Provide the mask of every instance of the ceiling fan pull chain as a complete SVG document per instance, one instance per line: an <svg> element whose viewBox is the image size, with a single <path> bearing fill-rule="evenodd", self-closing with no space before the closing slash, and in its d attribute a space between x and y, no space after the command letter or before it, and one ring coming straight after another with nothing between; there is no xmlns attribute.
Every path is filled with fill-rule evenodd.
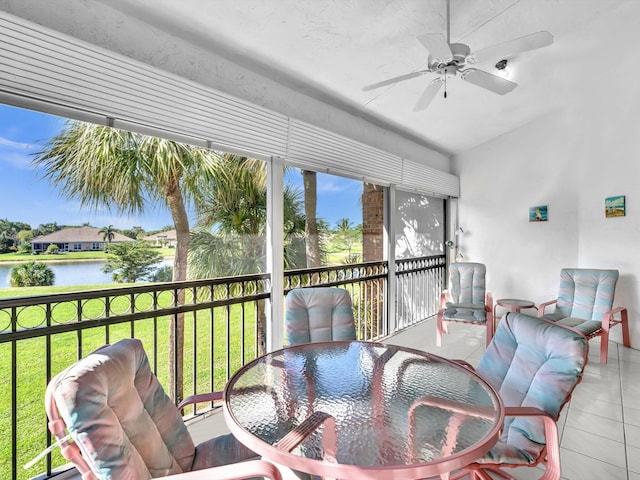
<svg viewBox="0 0 640 480"><path fill-rule="evenodd" d="M447 77L445 72L444 77L444 97L446 100L447 96Z"/></svg>

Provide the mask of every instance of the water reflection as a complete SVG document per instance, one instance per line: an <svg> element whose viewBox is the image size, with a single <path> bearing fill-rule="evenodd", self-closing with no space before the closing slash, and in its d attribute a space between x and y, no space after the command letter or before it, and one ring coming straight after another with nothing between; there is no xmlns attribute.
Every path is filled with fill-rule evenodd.
<svg viewBox="0 0 640 480"><path fill-rule="evenodd" d="M59 286L106 284L113 283L111 273L105 273L100 270L105 264L105 260L84 260L82 261L67 261L45 262L48 267L52 269L55 275L54 285ZM10 287L10 278L11 270L19 263L0 263L0 288ZM160 267L173 265L173 259L165 259L158 265Z"/></svg>

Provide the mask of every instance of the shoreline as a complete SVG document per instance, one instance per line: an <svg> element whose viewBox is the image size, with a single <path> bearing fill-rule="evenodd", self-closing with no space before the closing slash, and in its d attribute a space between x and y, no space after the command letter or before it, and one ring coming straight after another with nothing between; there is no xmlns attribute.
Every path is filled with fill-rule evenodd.
<svg viewBox="0 0 640 480"><path fill-rule="evenodd" d="M104 262L108 259L106 257L86 258L72 258L50 259L38 259L39 255L34 255L35 258L31 259L16 259L14 260L0 259L0 266L5 265L15 265L29 262L33 261L37 261L43 263L50 263L89 262ZM167 260L174 259L176 255L162 255L162 260Z"/></svg>

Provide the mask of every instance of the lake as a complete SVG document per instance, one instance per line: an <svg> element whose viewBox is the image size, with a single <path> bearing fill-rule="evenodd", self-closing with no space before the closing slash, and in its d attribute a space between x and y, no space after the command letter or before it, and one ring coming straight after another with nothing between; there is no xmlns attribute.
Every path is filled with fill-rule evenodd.
<svg viewBox="0 0 640 480"><path fill-rule="evenodd" d="M45 262L49 268L51 268L55 274L54 285L59 286L106 284L113 283L111 273L105 273L100 270L105 264L105 260L83 260L81 261L67 261ZM19 263L0 263L0 288L10 287L9 279L12 269ZM159 266L160 267L167 265L173 266L173 258L163 259Z"/></svg>

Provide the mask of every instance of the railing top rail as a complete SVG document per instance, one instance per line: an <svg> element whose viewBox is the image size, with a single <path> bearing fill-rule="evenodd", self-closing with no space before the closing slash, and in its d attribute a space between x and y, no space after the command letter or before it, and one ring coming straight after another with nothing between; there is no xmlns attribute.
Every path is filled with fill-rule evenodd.
<svg viewBox="0 0 640 480"><path fill-rule="evenodd" d="M110 296L119 296L124 293L132 295L157 291L170 291L198 287L233 284L262 280L271 278L269 273L225 277L219 277L211 279L181 281L177 282L155 283L140 285L129 285L118 287L113 287L96 290L86 290L74 292L56 293L41 295L14 297L0 299L0 309L6 308L27 306L87 299L102 298Z"/></svg>
<svg viewBox="0 0 640 480"><path fill-rule="evenodd" d="M350 264L345 264L332 266L328 266L313 268L308 268L288 270L284 272L285 277L290 276L304 274L324 273L324 272L340 270L351 269L359 269L374 266L385 266L389 263L386 261L375 261L371 262L366 262Z"/></svg>

